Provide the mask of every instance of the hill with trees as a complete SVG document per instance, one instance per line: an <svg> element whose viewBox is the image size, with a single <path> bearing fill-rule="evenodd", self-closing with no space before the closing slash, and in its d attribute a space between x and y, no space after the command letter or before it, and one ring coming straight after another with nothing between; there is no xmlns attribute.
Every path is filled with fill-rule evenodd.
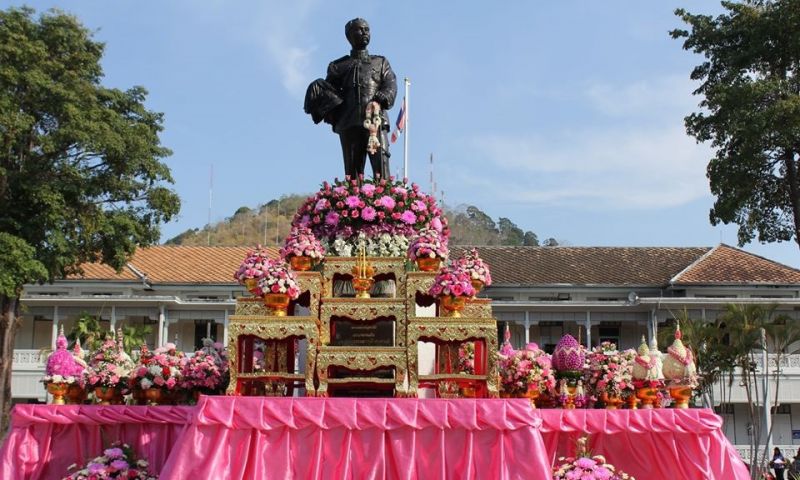
<svg viewBox="0 0 800 480"><path fill-rule="evenodd" d="M294 213L307 197L306 195L294 194L272 200L255 208L243 206L236 210L233 215L213 224L200 228L190 229L166 241L167 245L212 246L242 246L260 244L267 246L281 246L289 230ZM451 228L450 244L455 245L555 246L561 243L552 237L542 240L534 231L524 231L508 218L500 217L496 221L477 207L472 205L461 205L454 208L444 208Z"/></svg>

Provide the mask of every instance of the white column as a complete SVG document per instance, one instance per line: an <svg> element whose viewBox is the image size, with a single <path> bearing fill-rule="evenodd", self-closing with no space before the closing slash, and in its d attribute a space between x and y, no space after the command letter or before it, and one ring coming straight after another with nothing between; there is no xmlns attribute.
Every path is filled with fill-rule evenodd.
<svg viewBox="0 0 800 480"><path fill-rule="evenodd" d="M647 340L649 346L650 342L654 339L653 325L652 321L648 321L646 322L647 332Z"/></svg>
<svg viewBox="0 0 800 480"><path fill-rule="evenodd" d="M165 308L162 304L159 309L158 324L157 347L160 347L164 345L165 323Z"/></svg>
<svg viewBox="0 0 800 480"><path fill-rule="evenodd" d="M587 310L586 312L586 316L584 325L586 337L586 344L587 348L591 349L592 344L591 333L591 312Z"/></svg>
<svg viewBox="0 0 800 480"><path fill-rule="evenodd" d="M228 310L225 310L224 320L223 327L223 340L222 342L225 347L229 346L228 345L228 340L229 331L228 333L229 318L229 314Z"/></svg>
<svg viewBox="0 0 800 480"><path fill-rule="evenodd" d="M211 338L211 332L212 328L213 320L209 321L208 321L206 325L206 338Z"/></svg>
<svg viewBox="0 0 800 480"><path fill-rule="evenodd" d="M116 313L115 306L112 305L111 310L110 327L112 331L116 332Z"/></svg>
<svg viewBox="0 0 800 480"><path fill-rule="evenodd" d="M525 313L524 325L525 329L525 333L524 337L526 346L530 341L530 326L529 311L526 310Z"/></svg>
<svg viewBox="0 0 800 480"><path fill-rule="evenodd" d="M59 315L58 306L53 306L53 319L52 330L51 347L54 352L56 348L56 343L59 332Z"/></svg>

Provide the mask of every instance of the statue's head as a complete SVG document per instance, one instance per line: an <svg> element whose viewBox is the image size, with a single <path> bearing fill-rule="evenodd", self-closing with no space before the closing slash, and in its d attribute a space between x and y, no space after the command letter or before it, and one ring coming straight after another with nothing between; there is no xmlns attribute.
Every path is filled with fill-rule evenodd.
<svg viewBox="0 0 800 480"><path fill-rule="evenodd" d="M352 47L352 48L357 50L366 48L370 40L370 31L368 22L361 18L355 18L346 23L345 30L345 35Z"/></svg>

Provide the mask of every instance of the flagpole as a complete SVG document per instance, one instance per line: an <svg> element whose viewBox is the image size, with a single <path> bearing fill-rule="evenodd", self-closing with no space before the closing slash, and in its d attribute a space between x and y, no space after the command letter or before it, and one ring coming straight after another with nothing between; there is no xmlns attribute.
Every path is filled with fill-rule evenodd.
<svg viewBox="0 0 800 480"><path fill-rule="evenodd" d="M410 117L409 114L409 99L410 81L407 77L404 79L405 89L405 129L403 137L404 137L404 178L408 178L408 146L409 124Z"/></svg>

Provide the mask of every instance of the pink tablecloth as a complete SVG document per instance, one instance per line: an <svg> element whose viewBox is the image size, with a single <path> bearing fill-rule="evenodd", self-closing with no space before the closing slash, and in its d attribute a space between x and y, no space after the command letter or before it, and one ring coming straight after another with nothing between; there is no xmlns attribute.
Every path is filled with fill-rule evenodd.
<svg viewBox="0 0 800 480"><path fill-rule="evenodd" d="M541 431L548 452L552 461L558 456L574 454L575 439L586 434L590 434L590 446L594 453L603 455L611 463L639 479L672 479L693 480L722 479L750 479L747 469L735 449L722 433L722 418L707 409L607 410L543 410L537 410L536 415L543 420Z"/></svg>
<svg viewBox="0 0 800 480"><path fill-rule="evenodd" d="M721 431L721 419L709 410L606 411L602 410L532 410L526 400L449 400L309 398L203 397L198 407L123 407L19 405L14 408L12 428L0 451L0 477L4 480L61 478L70 464L85 462L113 440L120 439L134 446L138 454L148 459L164 479L357 478L517 478L548 479L550 465L557 456L573 454L575 438L585 433L591 434L590 446L612 463L640 479L747 479L747 470Z"/></svg>
<svg viewBox="0 0 800 480"><path fill-rule="evenodd" d="M229 398L205 397L200 403L194 420L162 471L162 479L206 478L213 471L215 479L318 478L340 479L495 478L543 479L550 477L550 467L538 428L541 421L535 417L526 400L435 400L403 399L291 398L269 399L247 397Z"/></svg>
<svg viewBox="0 0 800 480"><path fill-rule="evenodd" d="M146 458L157 471L161 469L173 447L179 440L193 413L195 407L95 406L16 405L12 412L12 426L0 451L0 480L46 480L63 478L71 464L81 464L102 453L103 448L113 441L120 440L131 445L141 457Z"/></svg>

